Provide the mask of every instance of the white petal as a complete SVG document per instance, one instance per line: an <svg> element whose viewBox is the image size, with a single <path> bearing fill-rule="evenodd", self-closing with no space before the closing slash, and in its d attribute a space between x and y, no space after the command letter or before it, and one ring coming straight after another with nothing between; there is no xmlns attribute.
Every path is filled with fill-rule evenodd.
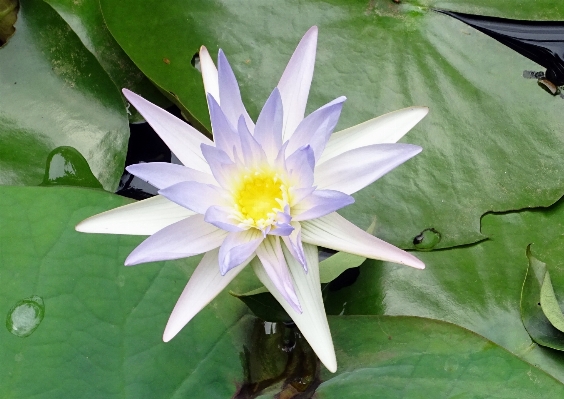
<svg viewBox="0 0 564 399"><path fill-rule="evenodd" d="M306 272L308 271L307 261L306 261L301 238L301 226L299 222L292 221L291 225L294 229L289 236L282 236L283 241L293 257L301 263L303 267Z"/></svg>
<svg viewBox="0 0 564 399"><path fill-rule="evenodd" d="M256 229L249 229L245 231L235 232L229 233L221 246L219 252L219 265L220 273L224 274L228 271L237 267L248 258L253 257L256 249L264 239L261 232Z"/></svg>
<svg viewBox="0 0 564 399"><path fill-rule="evenodd" d="M381 240L362 230L335 212L317 219L301 222L302 230L302 241L308 243L358 255L373 259L377 259L406 265L421 269L425 267L424 263L412 255L386 242Z"/></svg>
<svg viewBox="0 0 564 399"><path fill-rule="evenodd" d="M306 145L310 145L315 154L315 160L320 157L339 119L343 104L347 97L341 96L311 113L305 118L300 123L289 140L287 151L291 154L298 149Z"/></svg>
<svg viewBox="0 0 564 399"><path fill-rule="evenodd" d="M318 256L317 247L313 245L304 244L304 249L309 269L307 274L300 263L294 259L288 250L283 246L284 252L296 291L297 295L302 306L303 313L296 312L287 302L270 280L259 261L255 258L251 263L258 278L269 290L290 316L321 361L330 372L335 372L337 368L336 356L325 312L320 286Z"/></svg>
<svg viewBox="0 0 564 399"><path fill-rule="evenodd" d="M301 312L301 307L294 288L291 277L282 250L279 236L266 235L266 237L258 247L256 253L265 271L276 290L284 299L286 303L290 306L297 312Z"/></svg>
<svg viewBox="0 0 564 399"><path fill-rule="evenodd" d="M218 55L218 67L219 93L220 97L215 97L220 99L221 107L231 125L236 127L240 116L243 115L250 131L254 130L254 124L247 112L243 104L238 83L231 67L223 51L220 48Z"/></svg>
<svg viewBox="0 0 564 399"><path fill-rule="evenodd" d="M158 189L162 189L184 181L194 181L206 184L217 184L212 174L202 172L189 168L185 166L162 162L152 162L150 163L142 163L130 165L126 169L127 171L152 185Z"/></svg>
<svg viewBox="0 0 564 399"><path fill-rule="evenodd" d="M216 67L210 55L205 46L201 46L199 53L201 69L202 73L203 81L206 94L211 94L214 98L218 99L220 98L219 93L218 72Z"/></svg>
<svg viewBox="0 0 564 399"><path fill-rule="evenodd" d="M165 197L181 206L189 209L197 213L205 214L209 207L215 205L224 206L230 204L224 199L224 194L228 195L226 191L218 186L190 181L186 181L175 184L164 189L159 190L159 194Z"/></svg>
<svg viewBox="0 0 564 399"><path fill-rule="evenodd" d="M234 126L227 118L219 104L213 96L208 95L208 104L210 115L215 146L226 153L232 159L234 159L234 152L240 155L241 153L241 145L238 133L234 130L237 125L237 120Z"/></svg>
<svg viewBox="0 0 564 399"><path fill-rule="evenodd" d="M257 122L254 132L254 136L257 141L265 152L268 158L272 160L278 155L283 143L282 139L283 117L285 115L279 90L275 88L267 100L260 113Z"/></svg>
<svg viewBox="0 0 564 399"><path fill-rule="evenodd" d="M358 148L339 155L322 165L316 167L314 175L315 179L314 184L318 186L318 189L326 189L339 191L348 194L352 194L365 187L404 162L421 152L422 148L415 145L397 143L399 144L377 144Z"/></svg>
<svg viewBox="0 0 564 399"><path fill-rule="evenodd" d="M206 253L194 272L179 298L170 316L163 335L163 341L168 342L201 310L217 296L244 268L246 264L229 270L223 277L219 272L218 257L219 248Z"/></svg>
<svg viewBox="0 0 564 399"><path fill-rule="evenodd" d="M317 27L313 26L306 33L301 40L293 54L277 86L279 88L282 99L284 114L283 142L287 141L304 117L308 97L314 69L318 31Z"/></svg>
<svg viewBox="0 0 564 399"><path fill-rule="evenodd" d="M195 214L195 213L172 202L162 196L159 195L154 197L117 208L95 215L84 220L77 225L75 229L80 232L91 233L120 234L133 235L152 235L163 228Z"/></svg>
<svg viewBox="0 0 564 399"><path fill-rule="evenodd" d="M426 116L429 110L427 107L410 107L389 113L341 131L332 134L322 155L317 164L319 165L345 152L358 148L374 144L395 143L398 141L422 119Z"/></svg>
<svg viewBox="0 0 564 399"><path fill-rule="evenodd" d="M213 145L213 142L206 137L191 126L164 110L144 99L138 95L124 88L122 92L128 100L148 122L169 148L185 166L204 172L210 173L210 169L201 152L200 147L201 144Z"/></svg>
<svg viewBox="0 0 564 399"><path fill-rule="evenodd" d="M130 266L149 262L178 259L197 255L219 247L228 233L204 221L204 216L197 214L168 226L152 235L146 239L131 252L125 261L125 266Z"/></svg>

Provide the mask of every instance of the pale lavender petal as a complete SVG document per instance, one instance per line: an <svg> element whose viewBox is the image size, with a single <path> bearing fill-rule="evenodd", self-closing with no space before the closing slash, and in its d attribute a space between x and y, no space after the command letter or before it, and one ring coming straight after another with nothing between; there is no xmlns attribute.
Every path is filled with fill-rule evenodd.
<svg viewBox="0 0 564 399"><path fill-rule="evenodd" d="M289 142L284 142L286 143L283 143L274 161L274 167L280 170L287 170L286 165L286 150L288 143Z"/></svg>
<svg viewBox="0 0 564 399"><path fill-rule="evenodd" d="M233 161L226 152L220 149L213 145L201 145L201 151L206 161L210 166L213 170L213 165L220 163L225 164L233 163Z"/></svg>
<svg viewBox="0 0 564 399"><path fill-rule="evenodd" d="M235 129L237 125L237 119L233 125L226 117L222 109L217 102L214 97L208 94L208 103L210 114L214 141L217 148L223 151L233 159L233 152L235 147L240 154L241 152L241 146L238 134Z"/></svg>
<svg viewBox="0 0 564 399"><path fill-rule="evenodd" d="M208 184L216 184L214 177L209 173L202 172L180 165L162 162L154 162L152 163L143 163L131 165L125 168L127 171L154 186L160 189L170 186L183 181L195 181Z"/></svg>
<svg viewBox="0 0 564 399"><path fill-rule="evenodd" d="M128 100L141 114L157 133L170 149L184 165L197 170L208 173L210 172L209 167L202 154L200 148L201 144L211 145L214 143L191 126L157 106L144 99L138 95L126 89L121 90Z"/></svg>
<svg viewBox="0 0 564 399"><path fill-rule="evenodd" d="M219 93L218 72L212 59L208 51L205 46L201 46L199 53L201 69L206 97L209 92L214 98L219 99Z"/></svg>
<svg viewBox="0 0 564 399"><path fill-rule="evenodd" d="M208 208L213 205L218 205L223 206L228 205L226 198L227 193L222 188L212 185L195 182L182 182L158 191L159 194L178 204L195 212L201 214L205 214Z"/></svg>
<svg viewBox="0 0 564 399"><path fill-rule="evenodd" d="M280 94L277 88L275 88L267 100L257 120L257 123L254 132L254 137L261 146L270 160L274 160L278 153L282 145L282 136L283 110Z"/></svg>
<svg viewBox="0 0 564 399"><path fill-rule="evenodd" d="M287 236L291 234L294 229L295 228L291 225L292 217L290 214L290 208L287 204L283 212L277 212L277 218L273 229L269 230L268 234L280 236Z"/></svg>
<svg viewBox="0 0 564 399"><path fill-rule="evenodd" d="M390 244L375 237L359 228L336 213L333 213L319 218L301 222L302 230L302 241L308 243L373 259L377 259L411 266L422 270L425 266L421 261L412 255Z"/></svg>
<svg viewBox="0 0 564 399"><path fill-rule="evenodd" d="M252 166L257 167L257 166L266 162L266 154L262 148L250 132L245 121L243 116L240 116L238 123L238 131L241 142L242 153L244 161L246 166Z"/></svg>
<svg viewBox="0 0 564 399"><path fill-rule="evenodd" d="M351 204L354 203L354 198L351 196L335 190L317 190L292 207L292 216L294 221L300 221L312 219L327 215L328 214Z"/></svg>
<svg viewBox="0 0 564 399"><path fill-rule="evenodd" d="M220 274L218 266L218 255L219 249L215 249L206 253L193 273L188 283L179 298L168 320L163 336L163 341L168 342L201 310L209 303L243 270L245 265L232 269L223 276Z"/></svg>
<svg viewBox="0 0 564 399"><path fill-rule="evenodd" d="M216 206L210 206L207 210L205 214L205 221L217 227L230 232L238 232L244 230L236 225L235 225L233 220L229 218L231 212L230 208L226 207Z"/></svg>
<svg viewBox="0 0 564 399"><path fill-rule="evenodd" d="M287 223L277 223L274 228L271 229L268 233L268 234L278 236L287 236L291 234L293 232L294 228L291 224Z"/></svg>
<svg viewBox="0 0 564 399"><path fill-rule="evenodd" d="M194 215L166 227L149 237L133 250L127 258L125 262L126 266L155 261L170 260L188 257L206 252L220 246L228 233L204 221L204 215Z"/></svg>
<svg viewBox="0 0 564 399"><path fill-rule="evenodd" d="M162 196L158 195L157 196L116 208L110 210L90 217L82 221L75 227L76 231L88 233L121 234L130 235L152 235L163 228L193 215L194 212L170 201Z"/></svg>
<svg viewBox="0 0 564 399"><path fill-rule="evenodd" d="M377 144L375 145L367 146L352 150L335 157L321 165L317 166L315 173L315 183L319 189L330 189L340 191L348 194L352 194L365 187L404 162L421 152L422 148L418 146L409 144Z"/></svg>
<svg viewBox="0 0 564 399"><path fill-rule="evenodd" d="M219 249L219 269L221 274L224 275L230 270L238 266L243 263L248 263L251 257L253 257L256 250L263 240L263 235L258 229L249 229L241 232L233 232L229 233Z"/></svg>
<svg viewBox="0 0 564 399"><path fill-rule="evenodd" d="M254 125L246 110L242 101L238 83L230 65L222 50L220 48L218 55L218 68L219 90L219 103L228 120L233 126L237 126L238 120L242 114L248 127L251 131L254 129Z"/></svg>
<svg viewBox="0 0 564 399"><path fill-rule="evenodd" d="M272 230L268 233L272 235L283 236L288 236L295 229L291 224L292 218L290 215L290 208L287 204L284 212L277 212L277 219Z"/></svg>
<svg viewBox="0 0 564 399"><path fill-rule="evenodd" d="M317 27L313 25L306 33L301 40L293 54L277 86L280 92L284 109L283 136L283 141L288 140L304 117L308 97L314 69L316 50L318 31Z"/></svg>
<svg viewBox="0 0 564 399"><path fill-rule="evenodd" d="M300 263L295 260L284 246L283 249L298 298L303 307L303 312L297 312L292 308L270 280L260 263L256 258L252 260L251 264L257 276L277 300L292 319L321 361L330 372L335 372L337 368L335 353L324 307L320 284L317 246L304 244L304 249L310 269L306 274Z"/></svg>
<svg viewBox="0 0 564 399"><path fill-rule="evenodd" d="M301 227L300 223L296 222L290 222L294 229L290 235L282 237L284 243L294 258L300 262L306 272L308 271L308 269L304 252L301 237Z"/></svg>
<svg viewBox="0 0 564 399"><path fill-rule="evenodd" d="M311 186L313 187L300 188L292 190L291 199L291 204L292 206L298 203L315 191L316 187L317 186Z"/></svg>
<svg viewBox="0 0 564 399"><path fill-rule="evenodd" d="M229 189L238 170L236 165L224 151L212 146L202 145L201 151L209 164L213 176L222 188Z"/></svg>
<svg viewBox="0 0 564 399"><path fill-rule="evenodd" d="M279 237L268 235L258 247L256 253L266 272L276 289L285 299L295 311L301 313L302 309L298 300L287 264L283 254Z"/></svg>
<svg viewBox="0 0 564 399"><path fill-rule="evenodd" d="M315 159L319 159L331 134L339 119L343 104L347 97L340 97L315 111L303 119L290 139L287 151L291 153L301 147L306 145L310 145L314 151Z"/></svg>
<svg viewBox="0 0 564 399"><path fill-rule="evenodd" d="M318 160L319 165L338 155L351 150L362 147L375 144L395 143L400 139L422 119L426 116L429 110L427 107L411 107L389 113L341 131L332 134L322 155Z"/></svg>
<svg viewBox="0 0 564 399"><path fill-rule="evenodd" d="M308 145L298 149L289 156L286 160L286 168L290 176L291 186L302 188L307 188L311 187L314 181L314 156L312 148Z"/></svg>

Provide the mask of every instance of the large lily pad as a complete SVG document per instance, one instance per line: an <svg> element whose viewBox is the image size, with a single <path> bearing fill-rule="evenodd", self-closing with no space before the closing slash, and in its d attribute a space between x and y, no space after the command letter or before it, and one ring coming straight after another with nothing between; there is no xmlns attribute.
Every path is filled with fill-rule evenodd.
<svg viewBox="0 0 564 399"><path fill-rule="evenodd" d="M16 27L16 33L0 51L0 141L0 184L27 185L37 185L42 182L48 155L55 147L70 146L79 151L87 160L94 174L106 189L113 191L117 186L123 170L129 132L128 121L124 103L118 90L93 55L89 53L72 30L50 6L39 0L29 0L21 4Z"/></svg>
<svg viewBox="0 0 564 399"><path fill-rule="evenodd" d="M67 0L44 0L53 7L75 32L85 46L96 58L119 89L127 88L137 93L152 102L162 107L170 106L169 102L127 56L115 41L108 30L102 16L98 0L83 0L79 1ZM143 119L135 109L129 108L129 117L131 121L138 121Z"/></svg>
<svg viewBox="0 0 564 399"><path fill-rule="evenodd" d="M412 317L344 317L331 319L330 324L336 342L339 367L337 374L322 373L321 378L324 382L317 388L317 398L346 398L355 399L376 397L394 399L401 398L420 399L435 398L533 398L558 397L564 394L564 387L546 374L517 358L495 344L459 327L431 320Z"/></svg>
<svg viewBox="0 0 564 399"><path fill-rule="evenodd" d="M173 91L183 105L203 124L209 126L200 74L189 62L202 43L214 54L220 46L226 52L239 80L244 100L254 118L273 87L301 35L312 25L318 25L320 33L316 68L309 105L309 111L340 95L348 96L339 126L344 128L390 111L413 105L430 106L430 115L403 140L421 145L425 152L354 196L357 203L343 210L343 215L365 229L376 215L378 222L375 235L406 248L413 247L413 238L425 229L434 228L442 237L436 248L474 242L483 238L479 230L479 217L487 211L502 211L537 206L548 206L563 194L564 167L559 152L564 145L562 99L552 97L522 75L524 70L540 70L539 66L483 34L447 16L432 11L431 7L525 19L564 18L564 9L547 0L521 7L505 1L402 1L400 5L390 0L357 1L335 0L330 2L306 1L287 1L207 2L178 0L145 2L101 0L103 14L112 34L140 69L167 91ZM170 60L169 65L162 62L163 56Z"/></svg>
<svg viewBox="0 0 564 399"><path fill-rule="evenodd" d="M551 242L553 238L561 234L564 223L564 199L546 210L523 211L498 215L490 214L482 218L482 233L490 238L481 243L463 247L417 254L428 266L423 271L376 261L368 261L362 266L356 283L333 294L325 305L332 314L377 314L421 316L442 320L456 324L480 334L548 372L564 383L564 353L537 346L531 339L521 320L520 307L521 291L528 267L527 248L529 244Z"/></svg>
<svg viewBox="0 0 564 399"><path fill-rule="evenodd" d="M226 292L204 310L170 343L162 343L162 333L169 314L199 258L191 258L181 261L156 263L126 269L122 261L143 237L85 234L74 231L75 224L87 216L130 202L124 198L98 190L76 188L0 187L0 256L2 263L0 270L0 311L9 323L8 327L14 332L14 324L21 327L32 322L40 322L29 335L10 333L7 328L0 328L0 396L4 398L140 398L228 398L237 390L236 382L243 380L243 366L239 358L250 322L245 306ZM233 289L246 290L245 270L235 281ZM39 320L39 310L43 305L43 321Z"/></svg>

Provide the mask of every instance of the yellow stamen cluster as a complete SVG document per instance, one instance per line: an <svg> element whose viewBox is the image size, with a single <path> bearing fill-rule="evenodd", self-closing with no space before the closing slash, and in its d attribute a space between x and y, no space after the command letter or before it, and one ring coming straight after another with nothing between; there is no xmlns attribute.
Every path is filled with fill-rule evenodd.
<svg viewBox="0 0 564 399"><path fill-rule="evenodd" d="M285 206L288 202L287 188L278 173L270 169L259 169L250 171L248 170L243 173L238 183L233 191L233 198L236 211L236 217L240 222L246 226L261 229L273 224L276 218L278 212L282 212Z"/></svg>

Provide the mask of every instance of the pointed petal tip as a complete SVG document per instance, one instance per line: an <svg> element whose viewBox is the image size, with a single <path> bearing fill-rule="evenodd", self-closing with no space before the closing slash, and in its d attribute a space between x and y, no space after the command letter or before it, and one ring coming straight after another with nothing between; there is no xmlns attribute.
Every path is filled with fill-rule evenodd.
<svg viewBox="0 0 564 399"><path fill-rule="evenodd" d="M409 258L402 261L401 263L407 266L422 270L425 269L425 264L420 260L414 256L406 252L407 255L409 255Z"/></svg>
<svg viewBox="0 0 564 399"><path fill-rule="evenodd" d="M318 34L318 30L319 30L317 25L313 25L313 26L308 29L308 31L304 34L304 38L306 36L315 36L315 39L317 39Z"/></svg>
<svg viewBox="0 0 564 399"><path fill-rule="evenodd" d="M94 215L92 216L87 218L78 223L75 227L75 231L83 233L106 233L100 229L99 224L95 220L98 215ZM112 234L112 232L108 230L107 234Z"/></svg>
<svg viewBox="0 0 564 399"><path fill-rule="evenodd" d="M162 339L166 343L173 339L178 333L180 331L174 331L167 323L167 326L165 328Z"/></svg>
<svg viewBox="0 0 564 399"><path fill-rule="evenodd" d="M141 263L147 262L147 260L142 259L144 258L139 258L139 256L136 256L135 251L135 250L131 252L125 260L124 262L124 266L133 266L137 265Z"/></svg>
<svg viewBox="0 0 564 399"><path fill-rule="evenodd" d="M78 223L75 227L75 231L80 232L86 233L89 232L85 229L85 225L88 219L84 219L84 220Z"/></svg>
<svg viewBox="0 0 564 399"><path fill-rule="evenodd" d="M329 372L334 373L337 371L337 364L336 360L333 362L329 362L323 363L325 367L326 367Z"/></svg>

